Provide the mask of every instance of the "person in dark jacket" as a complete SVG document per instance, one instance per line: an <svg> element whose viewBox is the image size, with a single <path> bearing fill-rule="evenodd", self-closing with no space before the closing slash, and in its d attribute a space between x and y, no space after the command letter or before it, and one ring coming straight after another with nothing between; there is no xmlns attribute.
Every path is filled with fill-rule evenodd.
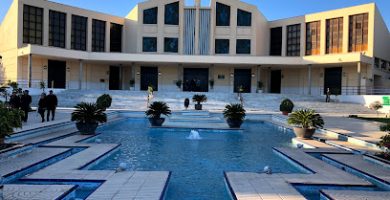
<svg viewBox="0 0 390 200"><path fill-rule="evenodd" d="M23 120L25 122L27 122L28 118L28 114L30 110L30 106L32 102L32 98L29 94L29 91L27 90L26 89L23 93L22 97L21 98L21 106L20 106L22 111L24 111L24 115L25 113Z"/></svg>
<svg viewBox="0 0 390 200"><path fill-rule="evenodd" d="M42 123L45 122L45 113L47 106L47 101L46 97L47 98L45 93L42 93L38 103L38 113L39 113L41 117Z"/></svg>
<svg viewBox="0 0 390 200"><path fill-rule="evenodd" d="M47 121L49 121L50 119L50 112L52 116L51 120L52 120L53 122L55 118L55 114L56 108L58 104L58 100L56 95L54 95L52 90L50 90L49 93L50 94L46 96L47 112Z"/></svg>
<svg viewBox="0 0 390 200"><path fill-rule="evenodd" d="M21 105L21 101L20 97L15 93L17 92L13 92L10 98L9 105L10 103L11 108L18 109L19 109Z"/></svg>

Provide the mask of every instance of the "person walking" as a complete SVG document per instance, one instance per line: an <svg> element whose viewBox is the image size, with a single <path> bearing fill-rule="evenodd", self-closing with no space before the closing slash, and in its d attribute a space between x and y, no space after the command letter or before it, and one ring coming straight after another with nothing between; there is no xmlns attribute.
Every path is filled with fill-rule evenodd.
<svg viewBox="0 0 390 200"><path fill-rule="evenodd" d="M58 104L58 100L56 95L54 94L52 90L50 90L49 93L50 94L46 96L47 112L47 116L46 120L49 121L50 121L50 113L51 115L51 120L53 121L55 120L55 116L56 108Z"/></svg>
<svg viewBox="0 0 390 200"><path fill-rule="evenodd" d="M43 124L45 121L45 113L47 106L47 98L45 93L42 93L39 100L38 105L38 113L40 114L42 122Z"/></svg>
<svg viewBox="0 0 390 200"><path fill-rule="evenodd" d="M10 99L9 103L11 107L11 108L15 109L19 109L21 105L21 100L20 98L15 91L14 91L11 96Z"/></svg>
<svg viewBox="0 0 390 200"><path fill-rule="evenodd" d="M25 122L27 122L28 118L28 114L30 110L30 106L32 102L32 98L29 94L29 91L27 90L26 89L23 93L22 97L21 98L21 104L20 106L22 111L24 111L24 115L23 120Z"/></svg>
<svg viewBox="0 0 390 200"><path fill-rule="evenodd" d="M329 103L331 99L330 98L331 95L330 88L327 88L326 95L326 103Z"/></svg>

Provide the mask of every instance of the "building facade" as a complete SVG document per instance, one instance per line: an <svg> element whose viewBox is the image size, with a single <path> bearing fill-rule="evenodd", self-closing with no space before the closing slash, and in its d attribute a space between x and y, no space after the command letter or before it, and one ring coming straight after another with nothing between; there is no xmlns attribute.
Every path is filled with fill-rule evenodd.
<svg viewBox="0 0 390 200"><path fill-rule="evenodd" d="M209 6L204 7L196 0L194 6L186 6L184 0L150 0L139 4L124 18L42 0L14 0L0 27L0 53L2 57L1 82L12 80L26 87L38 87L43 80L49 88L115 90L146 90L150 84L158 91L179 91L176 82L181 82L180 91L213 92L235 92L240 91L253 93L260 89L267 93L322 95L328 87L334 94L362 94L382 91L390 86L390 34L384 21L375 4L368 4L273 21L268 21L255 6L236 0L211 0Z"/></svg>

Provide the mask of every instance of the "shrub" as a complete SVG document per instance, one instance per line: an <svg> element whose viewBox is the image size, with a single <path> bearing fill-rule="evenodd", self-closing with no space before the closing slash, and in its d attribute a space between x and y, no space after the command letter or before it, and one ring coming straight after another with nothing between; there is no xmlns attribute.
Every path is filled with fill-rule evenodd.
<svg viewBox="0 0 390 200"><path fill-rule="evenodd" d="M288 120L288 124L293 125L297 125L301 127L302 128L308 129L309 128L323 128L324 124L324 120L323 119L319 114L315 113L315 111L311 109L302 109L300 110L295 111L289 116Z"/></svg>
<svg viewBox="0 0 390 200"><path fill-rule="evenodd" d="M215 81L214 80L210 80L209 83L211 88L214 88Z"/></svg>
<svg viewBox="0 0 390 200"><path fill-rule="evenodd" d="M135 80L133 79L132 78L129 82L130 87L134 87L135 84Z"/></svg>
<svg viewBox="0 0 390 200"><path fill-rule="evenodd" d="M22 126L22 118L24 115L24 113L18 109L7 108L1 101L0 104L0 140L2 140L6 137L7 137L13 133L15 128L21 128Z"/></svg>
<svg viewBox="0 0 390 200"><path fill-rule="evenodd" d="M150 118L154 118L156 119L161 118L161 114L162 115L168 116L171 115L171 111L168 105L164 102L161 102L158 101L154 102L149 106L147 111L145 112L146 116Z"/></svg>
<svg viewBox="0 0 390 200"><path fill-rule="evenodd" d="M112 103L112 99L110 95L108 94L104 94L99 97L98 98L96 102L97 106L101 109L105 110L110 107Z"/></svg>
<svg viewBox="0 0 390 200"><path fill-rule="evenodd" d="M41 81L40 84L40 89L43 91L41 92L45 92L46 86L45 82L43 81Z"/></svg>
<svg viewBox="0 0 390 200"><path fill-rule="evenodd" d="M246 115L246 111L241 104L228 104L230 105L226 105L225 110L223 112L224 118L234 120L238 120L243 121L245 119Z"/></svg>
<svg viewBox="0 0 390 200"><path fill-rule="evenodd" d="M17 91L19 87L19 84L17 82L9 81L8 83L8 87L9 86L14 90L12 91Z"/></svg>
<svg viewBox="0 0 390 200"><path fill-rule="evenodd" d="M369 108L376 111L377 113L379 109L383 108L383 106L381 102L377 101L373 102L369 105Z"/></svg>
<svg viewBox="0 0 390 200"><path fill-rule="evenodd" d="M83 102L75 106L75 110L72 114L71 119L71 121L74 121L84 123L103 123L107 121L107 116L104 112L104 110L98 107L96 103L87 103Z"/></svg>
<svg viewBox="0 0 390 200"><path fill-rule="evenodd" d="M389 123L385 125L381 125L380 127L380 130L386 132L390 132L390 123Z"/></svg>
<svg viewBox="0 0 390 200"><path fill-rule="evenodd" d="M194 101L192 102L197 102L197 104L200 104L204 102L207 102L207 99L206 95L200 94L195 94L192 99Z"/></svg>
<svg viewBox="0 0 390 200"><path fill-rule="evenodd" d="M182 84L182 80L177 80L175 83L178 88L181 88Z"/></svg>
<svg viewBox="0 0 390 200"><path fill-rule="evenodd" d="M257 87L260 91L263 87L263 82L259 81L257 83Z"/></svg>
<svg viewBox="0 0 390 200"><path fill-rule="evenodd" d="M290 113L292 112L294 107L294 103L289 99L285 99L281 102L280 107L280 111L282 112L286 112Z"/></svg>
<svg viewBox="0 0 390 200"><path fill-rule="evenodd" d="M378 146L383 147L390 148L390 133L386 135L382 137L381 136L381 140L378 144Z"/></svg>

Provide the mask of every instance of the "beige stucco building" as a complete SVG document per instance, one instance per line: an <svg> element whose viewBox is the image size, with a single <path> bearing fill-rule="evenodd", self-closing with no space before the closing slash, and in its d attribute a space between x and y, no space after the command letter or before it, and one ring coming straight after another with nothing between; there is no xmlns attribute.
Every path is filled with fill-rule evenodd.
<svg viewBox="0 0 390 200"><path fill-rule="evenodd" d="M14 0L0 27L1 82L16 81L24 87L38 87L42 80L50 87L67 89L136 90L145 90L149 84L159 91L179 91L176 82L181 80L181 91L218 92L233 92L241 88L245 92L256 92L259 88L268 93L286 93L320 95L329 87L333 93L352 94L378 93L390 87L390 34L380 13L374 3L273 21L268 21L256 7L238 0L211 0L209 7L203 7L197 0L194 6L186 6L183 0L151 0L139 4L124 18L42 0Z"/></svg>

